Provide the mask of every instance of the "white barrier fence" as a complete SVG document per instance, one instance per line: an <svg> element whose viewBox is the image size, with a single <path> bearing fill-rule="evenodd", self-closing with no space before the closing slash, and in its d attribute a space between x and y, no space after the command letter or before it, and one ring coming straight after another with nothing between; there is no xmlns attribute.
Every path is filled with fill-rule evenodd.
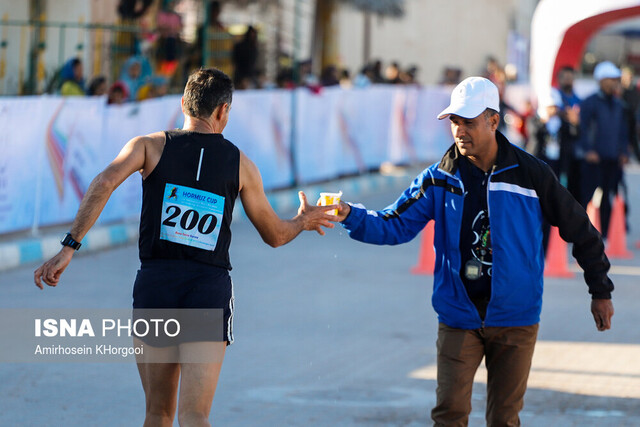
<svg viewBox="0 0 640 427"><path fill-rule="evenodd" d="M266 190L328 179L380 167L383 162L410 163L439 158L451 142L448 121L437 121L435 115L448 105L450 89L437 87L419 88L381 86L360 90L345 90L328 88L317 94L301 88L294 92L281 90L235 92L230 121L223 135L246 153L260 167ZM115 157L123 145L134 136L183 126L179 95L119 106L107 105L104 99L44 97L0 98L0 234L71 221L93 177ZM128 179L115 191L100 218L101 223L139 216L141 201L141 177L136 174ZM296 108L294 133L292 133L292 104Z"/></svg>

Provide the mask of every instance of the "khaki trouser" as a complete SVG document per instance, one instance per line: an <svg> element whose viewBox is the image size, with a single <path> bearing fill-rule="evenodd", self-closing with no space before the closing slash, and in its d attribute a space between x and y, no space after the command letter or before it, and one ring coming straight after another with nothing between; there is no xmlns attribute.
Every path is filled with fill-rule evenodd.
<svg viewBox="0 0 640 427"><path fill-rule="evenodd" d="M467 426L471 407L472 386L475 373L484 355L488 373L487 384L487 400L486 419L488 427L509 426L520 426L519 413L523 406L523 401L539 325L519 327L490 327L472 330L454 329L440 322L437 343L437 403L431 414L435 426Z"/></svg>

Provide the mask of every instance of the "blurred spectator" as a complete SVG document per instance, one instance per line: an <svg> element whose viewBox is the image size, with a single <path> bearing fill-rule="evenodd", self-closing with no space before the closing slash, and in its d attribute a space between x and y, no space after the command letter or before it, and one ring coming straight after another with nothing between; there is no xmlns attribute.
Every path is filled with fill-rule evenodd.
<svg viewBox="0 0 640 427"><path fill-rule="evenodd" d="M276 84L268 79L265 71L261 69L258 73L258 76L257 81L258 79L257 89L272 89L276 88Z"/></svg>
<svg viewBox="0 0 640 427"><path fill-rule="evenodd" d="M497 73L501 72L502 68L496 58L492 56L487 56L486 63L484 73L483 73L485 77L495 83L497 78Z"/></svg>
<svg viewBox="0 0 640 427"><path fill-rule="evenodd" d="M566 116L569 120L563 120L560 115L563 108L563 102L558 89L552 88L549 93L539 99L539 107L538 114L534 116L529 127L532 131L531 138L527 145L527 150L547 163L561 182L566 186L566 178L574 142L579 132L579 113L577 109L570 109ZM545 221L543 227L543 247L546 251L549 238L550 225Z"/></svg>
<svg viewBox="0 0 640 427"><path fill-rule="evenodd" d="M136 19L140 17L145 14L147 10L152 4L154 0L120 0L117 10L119 15L122 19Z"/></svg>
<svg viewBox="0 0 640 427"><path fill-rule="evenodd" d="M226 28L220 20L220 16L222 11L222 6L220 1L211 1L208 8L207 27L203 24L198 27L196 41L191 50L188 61L185 65L185 79L193 70L202 67L214 67L222 71L229 76L233 75L232 53L233 51L233 38L228 32ZM206 48L207 57L206 64L203 55L203 48ZM206 39L206 44L202 42Z"/></svg>
<svg viewBox="0 0 640 427"><path fill-rule="evenodd" d="M179 14L174 11L175 0L165 1L163 9L158 12L156 22L159 37L156 55L158 63L158 74L168 77L173 76L178 64L178 58L180 51L180 33L182 30L182 20Z"/></svg>
<svg viewBox="0 0 640 427"><path fill-rule="evenodd" d="M515 117L518 121L522 121L522 117L518 111L505 101L505 97L504 96L507 84L506 75L499 67L493 74L493 82L498 89L500 99L500 103L499 105L500 109L499 113L500 117L500 121L498 126L498 130L505 135L507 128L507 121L508 110L512 115L511 120Z"/></svg>
<svg viewBox="0 0 640 427"><path fill-rule="evenodd" d="M322 71L320 79L320 84L326 87L339 85L339 77L337 67L334 65L327 65Z"/></svg>
<svg viewBox="0 0 640 427"><path fill-rule="evenodd" d="M538 114L533 120L534 122L531 128L533 140L533 146L527 146L528 150L537 157L545 161L552 169L560 181L566 186L570 163L574 149L574 142L577 138L579 133L579 108L570 108L563 113L564 104L558 89L552 88L550 93L540 98Z"/></svg>
<svg viewBox="0 0 640 427"><path fill-rule="evenodd" d="M106 77L102 76L97 76L92 79L89 84L87 91L87 96L101 96L107 94L107 82Z"/></svg>
<svg viewBox="0 0 640 427"><path fill-rule="evenodd" d="M640 109L640 91L634 79L634 72L632 68L628 66L621 68L621 80L622 98L625 104L625 111L629 127L629 136L631 147L636 159L640 160L640 150L638 142L638 128Z"/></svg>
<svg viewBox="0 0 640 427"><path fill-rule="evenodd" d="M282 68L278 73L276 79L276 84L278 88L287 89L291 89L295 88L295 83L293 79L293 69L286 67L288 68Z"/></svg>
<svg viewBox="0 0 640 427"><path fill-rule="evenodd" d="M443 71L443 75L440 84L445 85L451 86L455 86L459 84L461 80L462 69L458 68L452 67L445 67Z"/></svg>
<svg viewBox="0 0 640 427"><path fill-rule="evenodd" d="M353 87L349 71L347 69L343 69L340 73L340 77L339 82L340 86L344 89L349 89Z"/></svg>
<svg viewBox="0 0 640 427"><path fill-rule="evenodd" d="M60 72L60 79L62 83L60 90L60 94L63 96L85 96L83 72L83 64L79 58L72 58L64 64Z"/></svg>
<svg viewBox="0 0 640 427"><path fill-rule="evenodd" d="M373 67L370 65L365 65L361 70L356 76L352 85L357 88L363 88L367 87L371 85L374 79Z"/></svg>
<svg viewBox="0 0 640 427"><path fill-rule="evenodd" d="M119 70L122 64L127 58L140 52L138 33L129 31L117 31L115 35L115 40L112 49L112 70ZM139 27L139 19L143 17L153 3L153 0L120 0L117 9L119 19L117 23L118 26L133 27Z"/></svg>
<svg viewBox="0 0 640 427"><path fill-rule="evenodd" d="M415 65L411 65L406 72L407 80L406 79L406 84L419 85L419 83L417 80L417 74L419 70L419 68Z"/></svg>
<svg viewBox="0 0 640 427"><path fill-rule="evenodd" d="M400 74L400 70L399 65L397 62L393 62L386 68L385 73L385 79L387 83L396 84L401 83Z"/></svg>
<svg viewBox="0 0 640 427"><path fill-rule="evenodd" d="M120 81L125 84L129 95L127 100L136 100L138 96L138 91L142 86L146 84L151 76L151 68L149 62L143 56L135 56L128 59L123 65L120 75Z"/></svg>
<svg viewBox="0 0 640 427"><path fill-rule="evenodd" d="M312 63L311 59L300 62L299 70L299 74L301 85L308 87L316 87L320 85L319 79L313 72L312 67Z"/></svg>
<svg viewBox="0 0 640 427"><path fill-rule="evenodd" d="M258 35L257 31L253 26L249 26L243 37L243 39L234 46L233 50L234 78L234 85L239 88L242 81L248 79L250 83L255 86L257 74L258 48ZM248 83L244 81L242 84L246 85Z"/></svg>
<svg viewBox="0 0 640 427"><path fill-rule="evenodd" d="M582 198L581 203L585 208L592 198L597 187L602 190L602 197L600 203L601 230L603 237L607 238L612 199L616 193L622 178L622 168L628 159L628 148L629 144L628 125L625 119L622 101L615 96L617 88L620 84L621 71L613 64L607 60L598 64L594 70L594 78L598 81L600 90L583 101L581 105L580 116L581 137L579 141L584 160L582 174Z"/></svg>
<svg viewBox="0 0 640 427"><path fill-rule="evenodd" d="M149 82L145 84L138 90L137 97L137 101L142 101L148 99L161 97L167 94L168 90L168 80L163 76L156 76L151 78Z"/></svg>
<svg viewBox="0 0 640 427"><path fill-rule="evenodd" d="M108 104L114 104L119 105L125 103L129 96L128 89L123 83L118 81L113 84L109 89L108 96Z"/></svg>
<svg viewBox="0 0 640 427"><path fill-rule="evenodd" d="M581 99L575 94L574 90L575 70L570 66L564 66L558 71L557 78L558 88L563 101L564 108L568 107L572 107L581 103Z"/></svg>
<svg viewBox="0 0 640 427"><path fill-rule="evenodd" d="M575 94L574 90L575 70L570 66L564 66L557 72L557 87L563 102L563 106L560 115L564 120L567 120L567 114L574 114L569 112L574 109L579 113L581 99ZM572 143L573 149L569 154L566 187L576 200L581 201L581 191L582 186L581 177L582 161L577 154L579 136L577 136Z"/></svg>
<svg viewBox="0 0 640 427"><path fill-rule="evenodd" d="M385 83L386 81L383 75L382 74L382 63L380 60L376 60L373 64L372 66L372 70L373 76L372 83L376 84L379 83Z"/></svg>

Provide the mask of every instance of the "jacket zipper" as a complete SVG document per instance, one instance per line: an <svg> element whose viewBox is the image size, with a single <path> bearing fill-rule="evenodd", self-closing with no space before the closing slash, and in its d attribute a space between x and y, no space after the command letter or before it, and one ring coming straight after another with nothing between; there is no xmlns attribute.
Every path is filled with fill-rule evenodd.
<svg viewBox="0 0 640 427"><path fill-rule="evenodd" d="M492 168L491 173L487 177L487 186L486 190L487 194L487 213L489 221L489 226L491 230L491 224L490 201L490 197L489 199L490 191L490 187L491 179L495 172L495 164ZM482 327L484 330L485 322L489 315L489 310L490 304L494 294L493 283L493 277L491 277L491 296L487 304L487 307L485 313L485 317L482 321ZM491 244L492 254L493 252L493 238ZM493 268L493 254L492 256L492 270Z"/></svg>
<svg viewBox="0 0 640 427"><path fill-rule="evenodd" d="M457 181L460 185L462 192L462 199L464 205L464 200L466 192L465 193L464 185L463 181L457 177L441 169L437 169L442 173L447 176ZM477 309L469 297L466 289L463 289L469 303L473 307L475 311L478 315L478 318L481 322L481 330L484 330L485 324L485 320L481 318L479 313ZM458 237L460 234L461 228L461 224L458 224ZM487 191L488 193L489 182L487 182ZM488 208L488 197L487 199L487 210ZM462 255L460 252L460 257ZM485 317L486 319L486 312ZM463 210L463 205L462 208ZM458 246L459 248L459 243Z"/></svg>

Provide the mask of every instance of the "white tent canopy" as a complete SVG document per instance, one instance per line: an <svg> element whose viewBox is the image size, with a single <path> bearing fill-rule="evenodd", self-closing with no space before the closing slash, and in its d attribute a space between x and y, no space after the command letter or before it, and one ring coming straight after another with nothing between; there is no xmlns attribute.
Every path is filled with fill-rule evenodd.
<svg viewBox="0 0 640 427"><path fill-rule="evenodd" d="M604 27L615 22L640 15L640 0L541 0L533 16L531 34L531 81L534 93L539 97L548 94L554 81L557 70L566 65L577 68L581 62L584 50L590 38Z"/></svg>

